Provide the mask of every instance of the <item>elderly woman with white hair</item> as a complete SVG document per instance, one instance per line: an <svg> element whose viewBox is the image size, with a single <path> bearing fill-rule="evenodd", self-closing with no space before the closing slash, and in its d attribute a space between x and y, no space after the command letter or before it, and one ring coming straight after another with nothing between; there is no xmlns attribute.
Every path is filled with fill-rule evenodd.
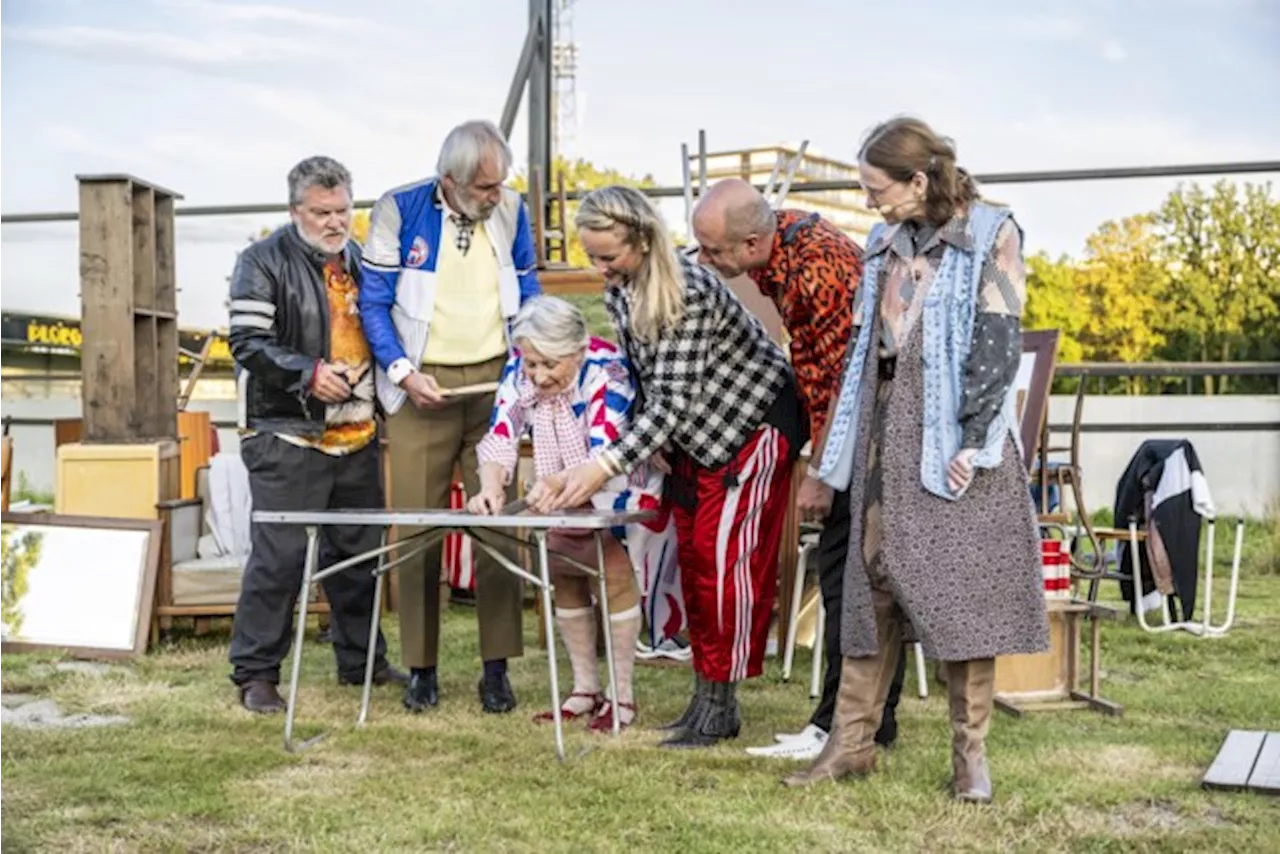
<svg viewBox="0 0 1280 854"><path fill-rule="evenodd" d="M511 337L518 350L506 363L487 436L478 444L480 491L468 502L470 512L491 514L500 511L517 468L519 439L531 429L535 474L543 479L590 460L607 448L628 425L636 390L621 352L611 342L589 336L584 317L576 307L556 297L540 296L527 301L514 318ZM605 537L604 561L615 672L615 707L602 696L596 661L596 623L588 576L565 561L552 558L556 623L570 657L574 679L573 690L560 709L563 719L585 718L591 730L611 731L615 714L621 727L631 725L637 714L632 684L633 667L642 616L634 568L674 563L675 551L666 513L659 513L651 522L626 526L624 544L615 536ZM611 479L588 498L596 509L659 509L663 476L645 467ZM591 565L597 563L593 532L553 531L548 536L550 549ZM552 720L551 711L539 713L535 720Z"/></svg>

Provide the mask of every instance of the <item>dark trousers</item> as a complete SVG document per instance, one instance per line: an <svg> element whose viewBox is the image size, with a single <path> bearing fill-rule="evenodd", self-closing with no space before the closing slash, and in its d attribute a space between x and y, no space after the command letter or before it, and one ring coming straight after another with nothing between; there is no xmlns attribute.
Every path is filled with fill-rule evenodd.
<svg viewBox="0 0 1280 854"><path fill-rule="evenodd" d="M229 657L233 668L232 681L241 685L253 679L279 683L281 663L290 649L293 620L304 569L307 536L304 526L251 524L252 544L236 609ZM313 449L298 447L270 434L257 434L242 441L241 455L248 471L254 510L291 511L372 508L384 507L377 441L350 456L332 456ZM348 568L321 581L329 604L331 633L340 677L362 681L374 603L373 561ZM328 526L321 529L317 570L365 551L379 547L381 530L372 526ZM386 667L385 640L378 634L375 671Z"/></svg>
<svg viewBox="0 0 1280 854"><path fill-rule="evenodd" d="M842 665L841 632L841 616L843 609L843 583L851 520L849 495L847 491L836 491L831 510L826 519L815 551L820 589L826 614L824 637L825 670L821 698L809 722L827 732L831 730ZM891 740L896 731L896 708L900 699L904 679L906 655L900 655L884 709L880 732Z"/></svg>

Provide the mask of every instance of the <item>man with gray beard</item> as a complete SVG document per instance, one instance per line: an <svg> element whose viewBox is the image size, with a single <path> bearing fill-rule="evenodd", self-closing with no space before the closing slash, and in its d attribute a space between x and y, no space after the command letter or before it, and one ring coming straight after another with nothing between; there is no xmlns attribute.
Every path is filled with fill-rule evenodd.
<svg viewBox="0 0 1280 854"><path fill-rule="evenodd" d="M291 223L246 249L237 260L230 291L230 346L237 365L242 423L241 455L247 468L254 510L297 511L383 507L372 362L356 305L361 284L361 250L349 241L352 210L351 178L345 167L328 157L317 156L301 161L288 174ZM279 712L285 705L277 690L281 662L289 650L293 614L303 573L307 539L301 526L255 525L235 616L229 657L243 707L257 713ZM322 580L331 611L331 630L339 683L362 685L374 598L374 578L365 563ZM367 526L327 526L321 530L320 567L377 548L380 530ZM407 682L407 676L388 665L382 634L378 635L374 682Z"/></svg>

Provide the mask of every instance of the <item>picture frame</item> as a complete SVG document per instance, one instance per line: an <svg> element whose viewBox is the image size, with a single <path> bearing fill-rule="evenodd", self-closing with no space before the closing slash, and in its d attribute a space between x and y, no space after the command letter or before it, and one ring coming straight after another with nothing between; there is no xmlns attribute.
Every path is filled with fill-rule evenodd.
<svg viewBox="0 0 1280 854"><path fill-rule="evenodd" d="M162 521L33 513L5 513L0 519L0 535L3 539L3 613L0 624L3 635L0 647L4 653L51 650L82 659L132 659L145 653L150 635L163 532Z"/></svg>
<svg viewBox="0 0 1280 854"><path fill-rule="evenodd" d="M1044 423L1047 418L1050 389L1055 374L1059 329L1024 331L1021 362L1014 383L1017 390L1018 412L1024 465L1029 472L1039 449Z"/></svg>

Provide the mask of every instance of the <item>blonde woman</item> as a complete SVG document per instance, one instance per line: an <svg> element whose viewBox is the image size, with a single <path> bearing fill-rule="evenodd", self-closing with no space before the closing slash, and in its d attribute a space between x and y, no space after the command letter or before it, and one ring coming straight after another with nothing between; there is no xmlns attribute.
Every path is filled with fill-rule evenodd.
<svg viewBox="0 0 1280 854"><path fill-rule="evenodd" d="M517 464L519 439L528 432L532 433L535 473L541 477L561 472L604 451L628 424L636 391L624 359L617 345L589 335L584 317L576 307L556 297L538 296L526 302L514 318L511 335L517 351L507 363L496 396L489 431L478 446L480 492L467 504L470 512L492 514L502 509ZM588 576L565 562L552 559L556 624L569 654L575 685L560 709L564 720L585 719L592 730L611 731L615 715L623 729L633 722L637 713L632 686L633 665L642 618L636 575L645 571L675 572L674 532L669 525L669 514L661 513L649 523L632 525L605 540L605 572L610 611L607 616L614 658L616 708L602 696L596 661L596 622ZM628 476L614 477L582 503L606 510L659 509L663 475L640 466ZM595 539L592 532L554 531L549 534L550 549L592 566L597 562ZM534 720L552 720L551 711L543 711Z"/></svg>
<svg viewBox="0 0 1280 854"><path fill-rule="evenodd" d="M739 734L740 716L735 695L736 683L760 674L776 584L777 557L789 493L791 466L806 438L791 373L782 353L714 271L678 255L663 221L648 199L634 189L614 186L593 191L582 202L576 220L583 246L606 281L606 304L626 355L638 379L641 404L636 417L609 448L563 474L542 478L529 494L535 507L544 511L579 505L611 477L628 473L650 460L671 469L669 490L678 538L678 554L695 671L694 696L662 745L683 748L706 747Z"/></svg>

